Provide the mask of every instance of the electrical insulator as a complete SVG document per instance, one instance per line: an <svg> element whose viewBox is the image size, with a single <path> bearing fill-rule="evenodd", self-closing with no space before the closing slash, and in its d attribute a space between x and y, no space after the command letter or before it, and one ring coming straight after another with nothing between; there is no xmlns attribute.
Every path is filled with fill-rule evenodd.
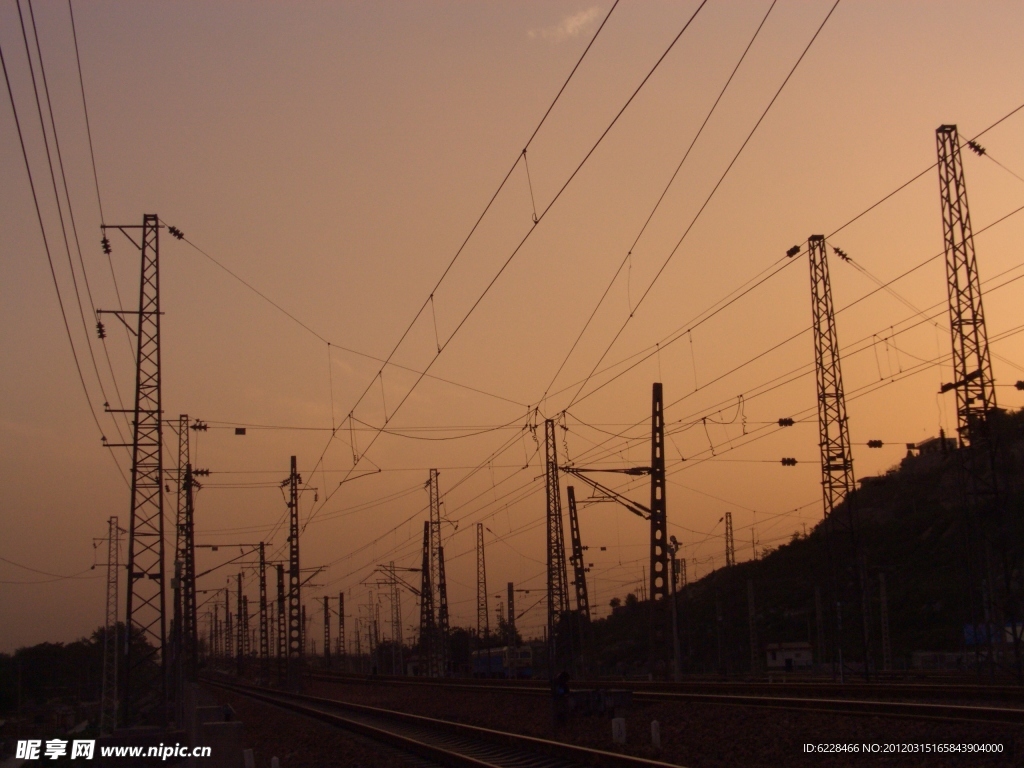
<svg viewBox="0 0 1024 768"><path fill-rule="evenodd" d="M173 226L168 226L168 232L177 239L180 240L184 238L183 233L177 228Z"/></svg>
<svg viewBox="0 0 1024 768"><path fill-rule="evenodd" d="M795 466L797 463L797 459L790 457L785 457L781 459L781 464L784 466Z"/></svg>
<svg viewBox="0 0 1024 768"><path fill-rule="evenodd" d="M208 424L197 419L190 427L193 431L208 431Z"/></svg>
<svg viewBox="0 0 1024 768"><path fill-rule="evenodd" d="M836 247L832 247L836 256L845 261L848 262L851 260L847 253L840 248Z"/></svg>
<svg viewBox="0 0 1024 768"><path fill-rule="evenodd" d="M1015 388L1018 390L1024 390L1024 381L1017 381L1015 384Z"/></svg>
<svg viewBox="0 0 1024 768"><path fill-rule="evenodd" d="M778 423L779 427L790 427L794 425L794 419L790 418L779 418Z"/></svg>
<svg viewBox="0 0 1024 768"><path fill-rule="evenodd" d="M795 245L786 251L786 256L790 258L795 256L800 253L801 246Z"/></svg>
<svg viewBox="0 0 1024 768"><path fill-rule="evenodd" d="M104 254L109 255L113 252L111 246L109 239L105 236L101 239L101 243Z"/></svg>
<svg viewBox="0 0 1024 768"><path fill-rule="evenodd" d="M883 440L869 440L866 445L870 448L883 448Z"/></svg>
<svg viewBox="0 0 1024 768"><path fill-rule="evenodd" d="M99 339L102 340L106 338L105 326L101 321L97 321L96 326L97 334Z"/></svg>
<svg viewBox="0 0 1024 768"><path fill-rule="evenodd" d="M210 476L210 469L193 469L192 475L197 476Z"/></svg>
<svg viewBox="0 0 1024 768"><path fill-rule="evenodd" d="M967 143L970 149L976 153L977 155L982 156L986 154L986 149L975 141L969 140Z"/></svg>

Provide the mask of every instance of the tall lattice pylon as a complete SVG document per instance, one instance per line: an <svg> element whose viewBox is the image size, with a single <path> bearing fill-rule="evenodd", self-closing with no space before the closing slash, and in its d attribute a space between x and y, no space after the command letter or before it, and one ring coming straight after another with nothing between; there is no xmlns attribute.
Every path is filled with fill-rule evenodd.
<svg viewBox="0 0 1024 768"><path fill-rule="evenodd" d="M347 649L345 631L345 609L344 592L339 592L338 599L339 603L338 614L338 629L337 654L342 672L347 671Z"/></svg>
<svg viewBox="0 0 1024 768"><path fill-rule="evenodd" d="M663 395L662 383L656 382L652 386L651 489L650 518L650 580L649 593L652 604L667 601L669 596L666 481L664 444Z"/></svg>
<svg viewBox="0 0 1024 768"><path fill-rule="evenodd" d="M425 662L425 671L427 676L434 677L440 676L441 670L438 664L438 657L434 650L436 643L436 616L433 596L434 592L431 574L431 548L430 521L426 520L424 526L422 553L420 607L420 649L421 657Z"/></svg>
<svg viewBox="0 0 1024 768"><path fill-rule="evenodd" d="M732 513L728 510L725 514L725 561L726 567L731 567L735 565L735 546Z"/></svg>
<svg viewBox="0 0 1024 768"><path fill-rule="evenodd" d="M485 641L489 639L489 617L484 536L484 523L476 523L477 565L477 635L480 641Z"/></svg>
<svg viewBox="0 0 1024 768"><path fill-rule="evenodd" d="M102 735L111 735L117 726L118 700L118 596L120 531L117 516L111 516L108 521L108 548L105 627L104 631L100 731Z"/></svg>
<svg viewBox="0 0 1024 768"><path fill-rule="evenodd" d="M404 646L403 619L401 605L401 590L400 583L397 577L394 561L390 561L389 569L391 592L390 596L392 635L392 674L404 675Z"/></svg>
<svg viewBox="0 0 1024 768"><path fill-rule="evenodd" d="M578 513L574 487L570 485L567 489L567 496L570 526L571 551L570 560L574 572L573 585L575 589L577 611L581 619L586 622L590 621L589 599L586 580L587 567L584 561L584 553L579 526Z"/></svg>
<svg viewBox="0 0 1024 768"><path fill-rule="evenodd" d="M279 679L285 679L287 672L287 593L285 585L285 571L283 563L276 563L277 600L276 625L276 653Z"/></svg>
<svg viewBox="0 0 1024 768"><path fill-rule="evenodd" d="M323 595L323 619L324 623L323 630L323 659L324 667L330 669L331 657L330 645L331 641L330 622L329 596Z"/></svg>
<svg viewBox="0 0 1024 768"><path fill-rule="evenodd" d="M261 674L265 682L269 675L269 662L270 652L267 588L265 543L261 541L259 545L259 652Z"/></svg>
<svg viewBox="0 0 1024 768"><path fill-rule="evenodd" d="M288 583L287 606L287 640L288 676L295 684L300 681L302 660L305 654L304 643L304 630L302 616L301 595L299 503L299 485L302 481L297 469L297 458L293 455L290 459L290 475L285 483L288 487L289 539Z"/></svg>
<svg viewBox="0 0 1024 768"><path fill-rule="evenodd" d="M431 468L427 486L429 495L429 574L432 593L430 603L432 612L433 632L429 640L429 652L428 673L432 676L442 676L446 674L447 666L447 652L448 624L446 582L443 576L443 557L441 508L442 502L439 487L439 471Z"/></svg>
<svg viewBox="0 0 1024 768"><path fill-rule="evenodd" d="M869 644L865 586L862 575L856 511L851 496L855 488L853 462L840 361L840 353L824 235L812 235L808 240L812 301L813 333L814 338L824 516L828 522L825 530L832 579L836 626L835 638L836 652L834 659L839 665L839 674L843 677L842 640L842 605L847 566L852 566L853 582L857 586L863 641L865 678L869 675ZM841 515L835 514L841 504L845 512Z"/></svg>
<svg viewBox="0 0 1024 768"><path fill-rule="evenodd" d="M183 482L185 491L182 540L180 556L182 560L182 575L181 592L183 631L185 650L185 670L187 679L194 681L197 675L198 653L198 622L196 594L194 501L195 491L200 485L194 479L195 472L190 462L186 464Z"/></svg>
<svg viewBox="0 0 1024 768"><path fill-rule="evenodd" d="M566 562L555 427L555 420L545 419L545 456L547 555L547 596L548 610L547 619L549 672L553 678L559 663L559 654L562 650L557 638L563 616L569 611L568 582Z"/></svg>
<svg viewBox="0 0 1024 768"><path fill-rule="evenodd" d="M163 724L167 718L166 586L165 569L163 445L160 333L161 322L159 265L159 220L156 214L144 214L142 225L107 226L103 229L119 229L140 249L141 261L138 313L119 310L116 315L136 314L136 380L133 418L131 501L128 533L128 554L125 622L127 633L122 649L121 718L123 725ZM138 243L126 230L140 230Z"/></svg>
<svg viewBox="0 0 1024 768"><path fill-rule="evenodd" d="M808 241L812 296L813 329L815 353L824 516L829 517L854 489L853 463L840 362L840 357L824 236L812 235Z"/></svg>
<svg viewBox="0 0 1024 768"><path fill-rule="evenodd" d="M954 380L952 384L957 400L958 429L961 445L968 448L970 492L981 500L996 496L997 484L989 424L990 413L996 406L996 397L977 265L958 134L956 125L942 125L936 132L946 270L953 355Z"/></svg>

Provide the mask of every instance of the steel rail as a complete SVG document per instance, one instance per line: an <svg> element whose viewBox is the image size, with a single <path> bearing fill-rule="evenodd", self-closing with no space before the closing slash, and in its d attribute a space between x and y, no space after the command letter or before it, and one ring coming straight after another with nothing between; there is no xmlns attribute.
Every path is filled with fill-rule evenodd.
<svg viewBox="0 0 1024 768"><path fill-rule="evenodd" d="M633 700L638 703L670 702L710 704L795 710L845 715L898 717L912 719L969 722L1024 723L1024 708L1002 707L945 703L934 703L799 696L777 696L731 693L688 692L676 690L648 690L633 690ZM388 684L393 685L431 685L451 689L472 690L491 693L498 692L535 696L550 696L548 690L533 684L500 685L476 683L466 681L416 680L396 678L377 680L366 678L347 678L311 673L311 678L340 683Z"/></svg>
<svg viewBox="0 0 1024 768"><path fill-rule="evenodd" d="M829 681L784 681L776 682L754 681L690 680L677 683L641 680L618 680L605 678L578 682L582 685L601 688L627 687L637 691L666 692L715 692L724 691L753 694L812 696L876 695L944 699L978 700L982 699L1018 702L1024 707L1024 687L1006 685L911 683L874 683L852 682L840 684ZM516 680L469 678L452 678L444 680L404 676L369 676L360 674L313 671L306 676L324 681L433 685L503 689L513 690L526 689L548 690L548 683L534 680Z"/></svg>
<svg viewBox="0 0 1024 768"><path fill-rule="evenodd" d="M332 699L232 683L204 677L202 682L217 686L345 728L445 765L479 768L507 768L512 765L528 766L531 759L536 766L603 766L629 768L679 768L678 764L659 761L461 723ZM396 724L439 736L457 736L463 744L451 741L447 747L428 742L395 728ZM459 750L467 743L472 744L468 751L488 753L488 748L497 745L510 749L515 753L481 758ZM342 710L350 714L346 716L328 710ZM374 719L386 725L373 724Z"/></svg>

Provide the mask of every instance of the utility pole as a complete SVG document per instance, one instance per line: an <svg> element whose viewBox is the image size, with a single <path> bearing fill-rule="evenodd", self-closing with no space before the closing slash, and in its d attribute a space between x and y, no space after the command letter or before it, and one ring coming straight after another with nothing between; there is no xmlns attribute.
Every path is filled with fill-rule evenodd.
<svg viewBox="0 0 1024 768"><path fill-rule="evenodd" d="M515 621L514 586L513 582L508 582L507 588L508 596L508 616L507 620L508 636L507 644L510 649L517 648Z"/></svg>
<svg viewBox="0 0 1024 768"><path fill-rule="evenodd" d="M667 653L669 646L670 617L667 605L670 597L670 582L668 547L665 454L664 449L663 386L659 381L652 384L650 529L649 598L649 670L652 674L667 666Z"/></svg>
<svg viewBox="0 0 1024 768"><path fill-rule="evenodd" d="M663 390L661 382L655 382L652 387L651 466L650 541L650 585L649 594L652 605L665 602L668 597L668 569L666 483L664 446Z"/></svg>
<svg viewBox="0 0 1024 768"><path fill-rule="evenodd" d="M126 633L123 649L121 715L124 725L165 724L168 715L167 666L165 606L166 600L164 514L163 440L160 333L161 316L159 282L159 222L157 214L144 214L142 225L104 226L102 230L118 229L140 249L141 264L138 312L119 310L113 312L123 323L125 314L136 314L136 380L133 416L133 439L131 444L106 444L110 447L128 447L132 448L131 499L129 525L126 602ZM138 243L127 233L128 229L140 229Z"/></svg>
<svg viewBox="0 0 1024 768"><path fill-rule="evenodd" d="M188 638L184 576L184 569L187 545L186 540L186 476L189 459L188 415L180 414L178 421L178 458L176 476L177 503L175 523L174 574L172 584L173 600L171 637L172 651L170 655L173 665L172 669L175 712L175 720L180 721L182 712L181 707L181 695L185 673Z"/></svg>
<svg viewBox="0 0 1024 768"><path fill-rule="evenodd" d="M118 598L119 562L119 536L120 532L117 516L111 516L108 521L108 548L105 627L104 633L100 731L102 735L112 734L117 727L118 703Z"/></svg>
<svg viewBox="0 0 1024 768"><path fill-rule="evenodd" d="M449 655L449 637L450 633L445 570L444 547L438 546L439 595L438 618L439 639L441 646L439 657L441 662L442 674L447 677L451 674Z"/></svg>
<svg viewBox="0 0 1024 768"><path fill-rule="evenodd" d="M489 618L485 557L484 530L483 523L476 523L477 581L477 635L480 642L486 642L489 638Z"/></svg>
<svg viewBox="0 0 1024 768"><path fill-rule="evenodd" d="M570 528L571 552L569 560L573 567L574 576L572 583L575 589L577 611L572 617L571 631L574 635L579 652L579 677L585 677L587 672L586 663L590 616L589 600L586 581L586 566L583 553L586 548L582 545L578 517L577 505L573 486L567 486L567 496Z"/></svg>
<svg viewBox="0 0 1024 768"><path fill-rule="evenodd" d="M265 682L269 675L269 636L266 570L265 543L261 541L259 547L259 652L261 667L261 673Z"/></svg>
<svg viewBox="0 0 1024 768"><path fill-rule="evenodd" d="M589 624L590 618L589 601L586 580L587 569L584 560L584 552L587 548L582 546L574 487L570 485L567 489L567 495L569 511L570 533L572 552L570 560L574 570L574 581L577 609L580 617Z"/></svg>
<svg viewBox="0 0 1024 768"><path fill-rule="evenodd" d="M323 638L324 643L323 648L323 661L325 669L330 669L331 664L330 651L330 619L329 598L326 594L323 598L323 617L324 621Z"/></svg>
<svg viewBox="0 0 1024 768"><path fill-rule="evenodd" d="M244 662L245 642L247 634L247 619L242 590L242 578L243 574L240 571L236 576L237 600L237 622L236 631L237 635L236 644L236 667L238 676L242 676L244 669Z"/></svg>
<svg viewBox="0 0 1024 768"><path fill-rule="evenodd" d="M673 640L673 681L678 683L681 679L681 653L679 637L677 588L678 588L678 562L677 553L680 545L673 535L669 544L669 551L671 558L671 595L670 593Z"/></svg>
<svg viewBox="0 0 1024 768"><path fill-rule="evenodd" d="M230 608L230 588L224 588L225 598L224 643L224 661L227 663L234 655L234 647L232 629L232 616Z"/></svg>
<svg viewBox="0 0 1024 768"><path fill-rule="evenodd" d="M431 574L431 546L430 521L424 521L424 529L422 551L420 619L420 637L421 659L425 662L424 667L427 676L432 677L440 676L441 671L437 663L437 655L434 649L436 645L436 619L433 598L433 588Z"/></svg>
<svg viewBox="0 0 1024 768"><path fill-rule="evenodd" d="M286 594L284 572L284 565L279 562L276 566L277 576L277 652L278 674L281 680L285 680L287 669L287 643L286 620Z"/></svg>
<svg viewBox="0 0 1024 768"><path fill-rule="evenodd" d="M955 382L942 388L955 390L957 401L958 428L961 444L983 449L976 452L970 476L973 494L982 497L993 497L997 491L989 422L990 412L996 408L996 397L984 313L957 128L953 125L942 125L936 132L951 333Z"/></svg>
<svg viewBox="0 0 1024 768"><path fill-rule="evenodd" d="M184 489L184 513L182 543L180 555L182 563L181 586L182 614L185 645L186 673L187 679L194 682L196 678L198 657L198 624L196 594L195 552L194 529L194 492L200 485L194 479L196 474L208 474L207 470L195 470L190 463L186 463L183 481Z"/></svg>
<svg viewBox="0 0 1024 768"><path fill-rule="evenodd" d="M347 653L345 633L345 617L344 592L339 592L338 627L338 641L337 652L342 673L347 671Z"/></svg>
<svg viewBox="0 0 1024 768"><path fill-rule="evenodd" d="M861 566L857 519L852 496L855 489L852 453L840 363L840 354L830 282L825 239L823 235L812 235L808 240L812 295L813 330L815 353L824 514L826 521L826 546L831 564L836 615L836 646L841 682L844 678L842 652L841 611L845 563L853 566L853 583L860 586L860 605L865 679L869 679L870 647L868 637L868 619L865 608L864 582L860 575ZM841 557L842 545L837 534L843 527L850 543L848 556ZM834 514L842 504L846 519Z"/></svg>
<svg viewBox="0 0 1024 768"><path fill-rule="evenodd" d="M545 419L546 526L547 530L547 602L548 608L547 635L549 676L553 679L557 676L559 645L557 638L562 619L569 609L563 526L560 492L555 431L555 420Z"/></svg>
<svg viewBox="0 0 1024 768"><path fill-rule="evenodd" d="M391 604L392 640L392 674L404 675L404 641L402 624L401 593L398 578L396 572L394 561L389 562L391 592L390 600Z"/></svg>
<svg viewBox="0 0 1024 768"><path fill-rule="evenodd" d="M725 563L727 568L731 567L735 565L735 549L732 513L728 511L725 514Z"/></svg>
<svg viewBox="0 0 1024 768"><path fill-rule="evenodd" d="M1001 627L1003 620L995 620L994 585L991 548L994 541L1002 551L1004 563L1013 561L1005 547L1016 535L1012 532L1000 533L999 487L996 469L996 446L990 418L997 406L984 312L957 127L943 124L936 132L949 310L953 357L954 381L941 387L942 391L955 390L957 403L960 483L965 495L965 516L966 578L976 654L980 652L981 642L987 642L990 670L994 674L993 624ZM1003 574L1008 598L1016 568L1007 566ZM1014 628L1016 618L1008 616ZM1019 643L1015 642L1015 651L1019 653ZM978 152L976 144L968 143Z"/></svg>
<svg viewBox="0 0 1024 768"><path fill-rule="evenodd" d="M301 684L302 664L304 653L303 619L300 593L301 583L299 547L299 485L301 478L297 470L296 456L290 458L290 473L285 485L289 487L288 508L290 522L289 533L288 609L287 664L287 676L292 684L297 685Z"/></svg>
<svg viewBox="0 0 1024 768"><path fill-rule="evenodd" d="M751 661L751 673L756 676L760 670L760 655L757 631L754 586L753 580L747 579L748 612Z"/></svg>
<svg viewBox="0 0 1024 768"><path fill-rule="evenodd" d="M429 539L429 576L432 589L431 610L437 612L433 617L435 637L431 637L429 649L432 656L428 665L431 676L446 676L448 672L447 648L448 640L448 612L446 586L443 571L441 504L439 488L439 471L431 468L428 483L430 514Z"/></svg>

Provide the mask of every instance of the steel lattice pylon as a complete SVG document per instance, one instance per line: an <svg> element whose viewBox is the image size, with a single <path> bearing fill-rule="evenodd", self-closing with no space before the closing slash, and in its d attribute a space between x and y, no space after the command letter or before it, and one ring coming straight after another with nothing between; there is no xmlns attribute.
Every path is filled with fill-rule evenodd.
<svg viewBox="0 0 1024 768"><path fill-rule="evenodd" d="M988 417L996 406L996 396L970 218L964 173L956 125L944 125L937 128L936 134L950 322L952 342L954 377L953 387L957 400L958 431L962 445L967 448L968 475L972 494L979 498L995 497L997 487Z"/></svg>
<svg viewBox="0 0 1024 768"><path fill-rule="evenodd" d="M840 362L840 353L824 236L812 235L808 240L812 301L813 332L815 353L823 500L823 512L828 524L825 530L833 586L836 627L835 641L840 675L843 676L841 607L843 599L846 566L852 566L854 584L858 585L866 678L869 674L869 643L865 588L858 538L857 516L851 496L855 489L852 453ZM845 512L843 516L834 514L841 504ZM842 529L846 534L842 539L837 535Z"/></svg>
<svg viewBox="0 0 1024 768"><path fill-rule="evenodd" d="M287 641L288 677L297 683L301 672L299 667L305 654L301 601L301 581L299 547L300 528L299 523L299 485L302 479L297 470L297 458L293 455L290 459L290 473L286 483L289 489L288 508L290 522L289 529L289 555L287 605Z"/></svg>
<svg viewBox="0 0 1024 768"><path fill-rule="evenodd" d="M102 689L100 719L100 731L102 735L110 735L117 726L118 694L118 608L119 534L118 518L112 515L108 522L108 549L106 603L106 614L103 651Z"/></svg>
<svg viewBox="0 0 1024 768"><path fill-rule="evenodd" d="M420 638L421 658L426 660L425 670L428 676L435 677L439 676L441 671L437 664L437 659L434 649L436 642L436 618L433 597L433 582L431 575L430 521L424 521L424 527L422 551L421 586Z"/></svg>
<svg viewBox="0 0 1024 768"><path fill-rule="evenodd" d="M265 543L261 541L259 545L259 653L261 674L265 681L269 674L269 634L267 588L266 573Z"/></svg>
<svg viewBox="0 0 1024 768"><path fill-rule="evenodd" d="M448 672L448 647L449 621L446 582L444 570L442 538L441 499L439 488L439 471L431 468L428 482L429 504L429 574L432 593L430 605L432 613L433 633L429 641L430 658L428 664L428 671L431 676L445 676Z"/></svg>
<svg viewBox="0 0 1024 768"><path fill-rule="evenodd" d="M439 545L437 554L439 579L438 592L439 599L438 608L438 628L439 658L443 675L447 677L450 673L448 651L450 629L445 570L444 547Z"/></svg>
<svg viewBox="0 0 1024 768"><path fill-rule="evenodd" d="M577 506L573 486L567 486L567 494L570 528L571 550L570 561L573 567L574 574L573 585L575 590L577 610L581 618L587 622L590 621L589 599L585 575L587 570L584 560L584 549L582 544L579 526Z"/></svg>
<svg viewBox="0 0 1024 768"><path fill-rule="evenodd" d="M484 532L484 523L476 523L477 547L477 635L480 640L485 640L489 638L489 618L485 555Z"/></svg>
<svg viewBox="0 0 1024 768"><path fill-rule="evenodd" d="M399 581L397 577L394 561L390 561L389 569L391 592L390 596L391 610L392 638L392 674L404 675L404 636L402 624L401 597L401 591Z"/></svg>
<svg viewBox="0 0 1024 768"><path fill-rule="evenodd" d="M345 631L345 616L344 593L340 591L338 597L339 602L338 617L338 629L337 652L343 671L347 671L346 667L347 655Z"/></svg>
<svg viewBox="0 0 1024 768"><path fill-rule="evenodd" d="M854 488L853 464L840 363L840 358L824 236L812 235L808 241L812 296L813 331L815 351L823 497L825 518L830 517L832 513Z"/></svg>
<svg viewBox="0 0 1024 768"><path fill-rule="evenodd" d="M278 672L279 678L285 679L287 670L287 629L286 614L287 592L285 586L285 571L283 563L276 563L277 598L276 629L276 649Z"/></svg>
<svg viewBox="0 0 1024 768"><path fill-rule="evenodd" d="M664 446L663 391L662 383L654 383L652 389L652 437L650 527L650 600L655 603L667 600L669 595L666 482Z"/></svg>
<svg viewBox="0 0 1024 768"><path fill-rule="evenodd" d="M552 677L557 666L559 649L557 639L562 617L569 611L568 585L557 454L554 419L545 419L545 457L547 558L548 656L549 671Z"/></svg>
<svg viewBox="0 0 1024 768"><path fill-rule="evenodd" d="M730 510L725 513L725 559L726 567L730 567L735 565L735 551L734 532L732 514Z"/></svg>
<svg viewBox="0 0 1024 768"><path fill-rule="evenodd" d="M123 648L122 718L125 726L144 723L162 724L167 719L165 588L165 560L161 366L160 359L159 222L156 214L144 214L142 227L130 226L115 227L122 230L140 228L141 271L136 338L136 381L133 419L132 466L126 601L126 635Z"/></svg>
<svg viewBox="0 0 1024 768"><path fill-rule="evenodd" d="M324 621L323 636L324 645L323 646L323 653L324 667L330 668L330 641L331 637L330 628L330 619L329 596L323 595L323 617Z"/></svg>

